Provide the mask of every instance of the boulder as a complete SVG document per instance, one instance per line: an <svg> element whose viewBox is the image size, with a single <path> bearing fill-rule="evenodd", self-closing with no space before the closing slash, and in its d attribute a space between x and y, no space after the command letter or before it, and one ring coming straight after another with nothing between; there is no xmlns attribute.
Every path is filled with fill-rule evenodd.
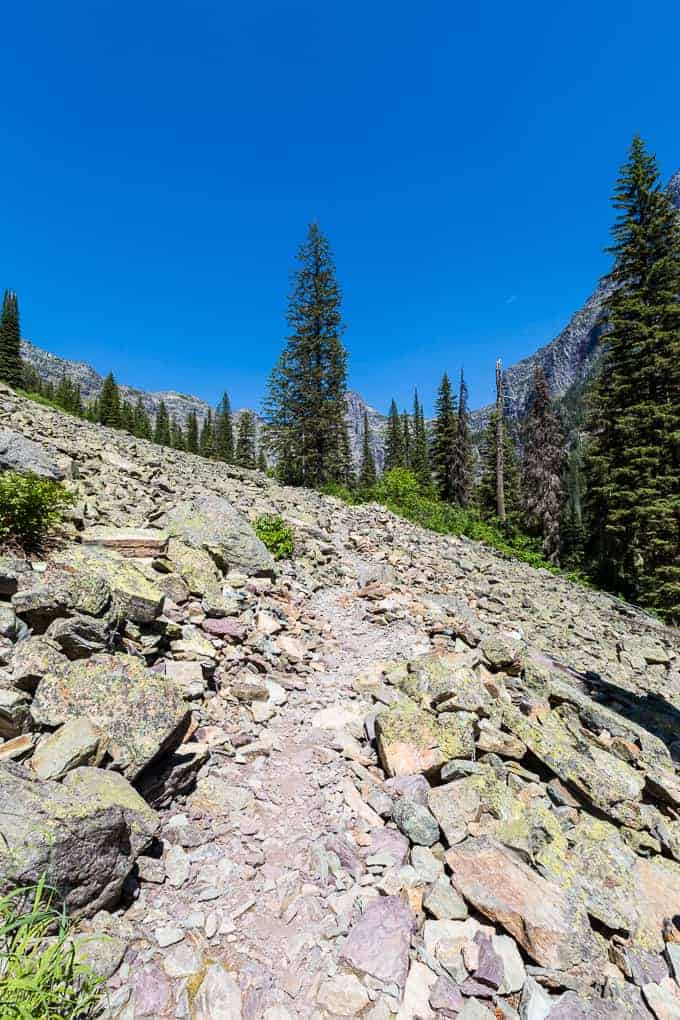
<svg viewBox="0 0 680 1020"><path fill-rule="evenodd" d="M390 777L422 773L426 775L436 775L444 763L453 758L471 756L474 751L473 717L466 713L446 713L438 717L418 707L413 701L405 700L382 712L376 717L376 730L380 757L385 770Z"/></svg>
<svg viewBox="0 0 680 1020"><path fill-rule="evenodd" d="M70 660L86 658L98 652L104 651L109 646L111 634L110 621L93 617L78 614L71 617L54 620L47 629L45 637L53 641Z"/></svg>
<svg viewBox="0 0 680 1020"><path fill-rule="evenodd" d="M195 548L174 538L170 538L168 546L168 558L186 585L190 593L194 595L207 596L211 602L221 599L221 578L213 560L203 549Z"/></svg>
<svg viewBox="0 0 680 1020"><path fill-rule="evenodd" d="M33 693L42 677L47 673L56 673L60 672L68 667L68 661L56 643L43 636L28 637L16 645L13 652L12 663L12 683L21 690Z"/></svg>
<svg viewBox="0 0 680 1020"><path fill-rule="evenodd" d="M458 890L480 913L504 927L539 965L560 970L567 969L583 962L597 959L599 952L584 909L575 896L571 896L558 886L544 879L506 847L489 837L471 838L447 852L446 859L452 871L452 882Z"/></svg>
<svg viewBox="0 0 680 1020"><path fill-rule="evenodd" d="M81 568L75 563L71 569L68 562L71 557L76 558L76 550L70 550L68 555L61 553L65 566L50 566L43 580L33 587L19 590L11 599L16 612L36 634L42 634L54 620L74 613L82 613L92 616L101 616L111 604L111 590L103 575Z"/></svg>
<svg viewBox="0 0 680 1020"><path fill-rule="evenodd" d="M119 528L100 526L85 528L80 537L82 545L111 549L126 557L147 557L162 556L166 552L168 541L168 534L162 530L142 528Z"/></svg>
<svg viewBox="0 0 680 1020"><path fill-rule="evenodd" d="M192 548L205 550L215 561L222 571L242 571L249 575L275 575L274 559L249 524L225 498L209 494L180 504L168 512L161 521L171 537L177 538Z"/></svg>
<svg viewBox="0 0 680 1020"><path fill-rule="evenodd" d="M360 919L354 926L340 952L340 958L346 962L356 971L368 974L386 984L394 984L403 990L409 967L409 949L411 936L415 929L415 917L398 896L385 896L375 901L368 906Z"/></svg>
<svg viewBox="0 0 680 1020"><path fill-rule="evenodd" d="M112 593L116 615L140 624L152 622L161 614L164 594L131 560L108 549L70 547L67 553L60 553L53 557L53 563L70 570L81 583L99 581L105 584Z"/></svg>
<svg viewBox="0 0 680 1020"><path fill-rule="evenodd" d="M132 832L118 797L103 798L51 781L41 780L23 766L11 763L0 768L0 888L5 889L36 883L44 874L48 884L56 890L72 916L92 915L102 908L114 904L144 842ZM89 770L106 779L112 777L126 797L135 793L123 777L95 769Z"/></svg>
<svg viewBox="0 0 680 1020"><path fill-rule="evenodd" d="M131 852L135 859L150 846L160 829L160 821L156 812L124 777L116 772L89 767L79 767L69 772L65 777L63 787L78 797L101 806L118 807L123 813L129 832Z"/></svg>
<svg viewBox="0 0 680 1020"><path fill-rule="evenodd" d="M55 481L61 481L71 475L71 458L54 455L43 446L8 428L0 427L0 471L14 471L22 473L31 473Z"/></svg>
<svg viewBox="0 0 680 1020"><path fill-rule="evenodd" d="M30 713L30 697L26 692L13 688L5 681L0 680L0 738L7 740L19 736L29 727Z"/></svg>
<svg viewBox="0 0 680 1020"><path fill-rule="evenodd" d="M38 725L54 728L64 724L67 720L85 716L106 735L109 741L108 752L114 766L132 780L163 753L179 746L189 724L189 708L176 685L145 667L139 659L128 655L99 654L89 659L72 662L64 672L46 674L39 683L31 709L32 717Z"/></svg>

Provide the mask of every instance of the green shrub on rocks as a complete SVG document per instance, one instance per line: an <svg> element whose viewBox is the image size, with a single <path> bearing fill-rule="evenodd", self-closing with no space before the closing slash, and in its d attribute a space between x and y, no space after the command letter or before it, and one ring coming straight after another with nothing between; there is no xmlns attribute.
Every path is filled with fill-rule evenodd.
<svg viewBox="0 0 680 1020"><path fill-rule="evenodd" d="M259 517L254 524L255 533L276 560L292 557L294 549L294 532L280 516L266 514Z"/></svg>
<svg viewBox="0 0 680 1020"><path fill-rule="evenodd" d="M73 495L56 482L32 474L9 471L0 475L0 542L13 541L26 548L35 547L61 519L63 510L74 502Z"/></svg>
<svg viewBox="0 0 680 1020"><path fill-rule="evenodd" d="M36 886L16 889L0 899L0 1016L20 1020L89 1020L98 1014L101 1001L101 981L86 964L78 959L74 945L70 940L70 925L65 913L52 907L52 898L43 877Z"/></svg>

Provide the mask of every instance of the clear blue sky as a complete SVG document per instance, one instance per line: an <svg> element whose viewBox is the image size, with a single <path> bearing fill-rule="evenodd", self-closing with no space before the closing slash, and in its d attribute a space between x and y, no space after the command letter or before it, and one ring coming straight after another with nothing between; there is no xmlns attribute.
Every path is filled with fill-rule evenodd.
<svg viewBox="0 0 680 1020"><path fill-rule="evenodd" d="M625 0L576 0L570 4L378 0L207 2L30 2L4 9L0 47L2 113L0 284L19 291L24 335L58 354L82 359L144 388L176 388L215 401L226 386L236 406L257 405L285 333L284 314L294 253L314 217L332 241L343 291L351 386L384 411L392 395L405 405L417 383L429 411L440 374L465 364L474 407L488 400L496 355L509 364L553 337L606 269L611 186L635 130L649 141L667 178L680 166L680 4L665 0L643 5Z"/></svg>

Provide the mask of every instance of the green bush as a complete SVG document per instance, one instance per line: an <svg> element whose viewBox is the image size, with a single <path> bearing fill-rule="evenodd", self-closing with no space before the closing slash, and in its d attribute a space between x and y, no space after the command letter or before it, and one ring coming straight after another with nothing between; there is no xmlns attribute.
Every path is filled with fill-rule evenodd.
<svg viewBox="0 0 680 1020"><path fill-rule="evenodd" d="M382 475L375 487L375 497L377 501L387 504L408 505L419 496L419 484L417 478L410 470L402 468L393 468Z"/></svg>
<svg viewBox="0 0 680 1020"><path fill-rule="evenodd" d="M56 482L28 473L7 472L0 475L0 541L13 540L27 549L36 546L62 517L62 511L74 501L73 495Z"/></svg>
<svg viewBox="0 0 680 1020"><path fill-rule="evenodd" d="M52 899L42 878L37 886L14 890L0 899L0 1015L7 1020L87 1020L96 1016L101 999L101 981L87 965L77 959L75 949L69 938L70 927L66 915L52 906Z"/></svg>
<svg viewBox="0 0 680 1020"><path fill-rule="evenodd" d="M272 554L275 560L292 557L294 549L294 532L281 517L274 515L263 515L256 520L254 529L258 537Z"/></svg>

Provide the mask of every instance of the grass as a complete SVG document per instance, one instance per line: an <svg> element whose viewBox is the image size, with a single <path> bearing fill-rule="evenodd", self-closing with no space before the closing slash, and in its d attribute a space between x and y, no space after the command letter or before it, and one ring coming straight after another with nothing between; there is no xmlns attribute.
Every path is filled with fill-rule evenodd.
<svg viewBox="0 0 680 1020"><path fill-rule="evenodd" d="M88 1020L97 1016L102 999L102 982L87 965L77 960L74 945L69 941L70 925L65 913L52 905L53 897L43 878L34 886L16 889L0 898L0 1016L5 1020Z"/></svg>

